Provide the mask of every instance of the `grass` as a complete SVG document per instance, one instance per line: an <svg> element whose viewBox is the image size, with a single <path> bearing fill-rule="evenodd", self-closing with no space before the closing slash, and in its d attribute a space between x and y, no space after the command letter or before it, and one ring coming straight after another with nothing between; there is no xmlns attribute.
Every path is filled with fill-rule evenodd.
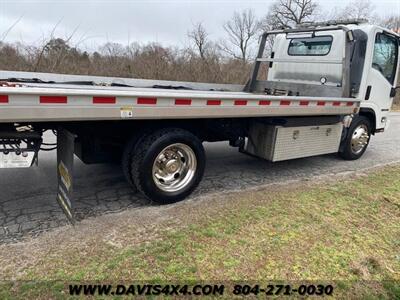
<svg viewBox="0 0 400 300"><path fill-rule="evenodd" d="M33 265L27 267L13 279L41 282L34 284L20 280L12 286L8 282L0 291L0 299L10 299L17 295L22 298L64 298L62 282L79 281L125 282L152 281L160 282L179 281L225 282L229 281L258 282L280 281L297 283L305 281L334 283L336 298L400 299L400 166L390 166L360 177L329 184L320 183L316 184L305 183L271 189L233 193L214 197L208 205L185 204L176 208L176 215L180 220L168 220L157 225L158 234L141 243L122 243L122 247L114 247L101 239L101 233L79 242L73 247L61 244L52 247L50 257L45 255ZM125 234L135 235L140 228L133 226L126 229ZM79 248L80 243L86 245L85 252ZM146 230L141 230L139 234L146 235Z"/></svg>

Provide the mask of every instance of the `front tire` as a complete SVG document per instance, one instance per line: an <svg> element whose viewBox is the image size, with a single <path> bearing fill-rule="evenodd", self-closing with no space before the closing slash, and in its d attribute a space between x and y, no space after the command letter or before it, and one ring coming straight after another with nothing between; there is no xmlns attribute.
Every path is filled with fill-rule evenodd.
<svg viewBox="0 0 400 300"><path fill-rule="evenodd" d="M163 204L173 203L182 200L194 191L201 180L205 169L205 153L201 141L193 134L185 130L174 128L169 129L161 129L144 137L136 146L131 161L131 179L140 192L153 201Z"/></svg>
<svg viewBox="0 0 400 300"><path fill-rule="evenodd" d="M369 144L371 133L371 125L370 121L367 117L363 116L356 116L353 120L347 134L346 138L342 141L339 154L343 159L350 160L354 160L359 159L363 155L367 148Z"/></svg>

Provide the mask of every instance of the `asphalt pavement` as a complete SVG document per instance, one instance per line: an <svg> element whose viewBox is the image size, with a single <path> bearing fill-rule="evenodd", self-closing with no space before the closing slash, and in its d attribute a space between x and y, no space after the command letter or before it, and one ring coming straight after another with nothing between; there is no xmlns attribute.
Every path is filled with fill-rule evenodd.
<svg viewBox="0 0 400 300"><path fill-rule="evenodd" d="M311 179L318 176L352 172L372 167L400 161L400 113L391 113L391 126L386 132L373 136L367 151L362 158L356 161L344 161L336 155L329 155L272 163L245 155L237 152L237 148L232 148L226 143L206 143L207 165L204 178L200 186L190 198L195 201L197 196L211 193L245 189L270 183L275 183L301 179ZM56 171L56 157L54 151L49 153L40 153L39 160L39 166L28 169L0 169L0 243L17 241L30 236L36 236L42 232L66 225L67 221L56 201L57 182ZM134 207L155 206L139 194L135 194L125 180L118 165L85 165L75 158L75 179L74 196L76 200L76 211L78 219L82 219L123 210L130 209L136 214Z"/></svg>

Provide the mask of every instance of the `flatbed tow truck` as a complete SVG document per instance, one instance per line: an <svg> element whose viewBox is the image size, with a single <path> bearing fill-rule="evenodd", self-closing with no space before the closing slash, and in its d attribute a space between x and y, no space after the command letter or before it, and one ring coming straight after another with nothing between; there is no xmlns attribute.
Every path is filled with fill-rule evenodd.
<svg viewBox="0 0 400 300"><path fill-rule="evenodd" d="M244 85L199 83L20 72L0 71L0 168L29 167L37 164L40 150L57 150L57 165L58 179L57 200L70 221L74 222L73 177L74 154L87 164L121 162L122 170L130 184L150 199L163 204L179 201L188 196L198 185L203 175L206 159L202 142L227 141L241 152L272 161L278 161L337 152L344 159L352 160L360 158L367 148L371 135L385 130L389 124L388 115L396 90L399 44L399 35L381 27L367 24L364 20L346 20L307 24L293 29L273 30L262 35L257 56L248 83ZM57 144L43 143L43 133L51 129L57 137ZM266 43L269 36L275 36L275 41L271 53L266 57ZM266 64L268 71L267 80L260 80L260 64Z"/></svg>

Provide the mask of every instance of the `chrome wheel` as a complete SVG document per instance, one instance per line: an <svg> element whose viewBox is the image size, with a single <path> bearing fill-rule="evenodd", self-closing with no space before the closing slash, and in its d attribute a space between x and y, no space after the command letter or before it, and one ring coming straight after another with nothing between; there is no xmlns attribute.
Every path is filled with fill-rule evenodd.
<svg viewBox="0 0 400 300"><path fill-rule="evenodd" d="M357 127L356 127L353 133L351 140L351 149L354 154L358 154L363 151L364 148L368 145L369 137L368 127L364 124L361 124Z"/></svg>
<svg viewBox="0 0 400 300"><path fill-rule="evenodd" d="M166 192L176 192L186 187L194 177L197 166L197 160L194 151L187 145L180 143L176 143L164 148L157 156L153 164L152 172L153 180L157 187Z"/></svg>

